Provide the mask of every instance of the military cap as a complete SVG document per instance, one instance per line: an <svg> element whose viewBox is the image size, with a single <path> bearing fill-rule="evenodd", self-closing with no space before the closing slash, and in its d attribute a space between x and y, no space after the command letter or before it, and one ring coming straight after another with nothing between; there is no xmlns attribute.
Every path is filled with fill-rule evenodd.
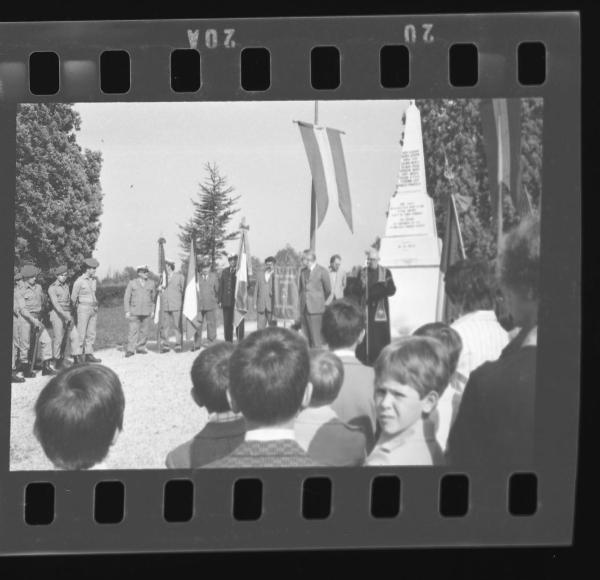
<svg viewBox="0 0 600 580"><path fill-rule="evenodd" d="M22 267L20 274L21 273L22 278L27 278L37 276L39 272L38 268L31 264L27 264Z"/></svg>
<svg viewBox="0 0 600 580"><path fill-rule="evenodd" d="M54 267L53 274L56 276L58 276L66 273L68 269L66 265L61 265L55 268Z"/></svg>
<svg viewBox="0 0 600 580"><path fill-rule="evenodd" d="M231 254L228 258L229 261L235 260L239 259L238 258L237 254Z"/></svg>
<svg viewBox="0 0 600 580"><path fill-rule="evenodd" d="M91 268L96 268L99 266L99 262L94 258L86 258L83 263L88 267Z"/></svg>
<svg viewBox="0 0 600 580"><path fill-rule="evenodd" d="M175 266L176 262L174 260L170 259L165 259L165 263L170 264L174 266Z"/></svg>
<svg viewBox="0 0 600 580"><path fill-rule="evenodd" d="M137 265L136 271L148 271L149 269L147 265L139 265L138 267Z"/></svg>

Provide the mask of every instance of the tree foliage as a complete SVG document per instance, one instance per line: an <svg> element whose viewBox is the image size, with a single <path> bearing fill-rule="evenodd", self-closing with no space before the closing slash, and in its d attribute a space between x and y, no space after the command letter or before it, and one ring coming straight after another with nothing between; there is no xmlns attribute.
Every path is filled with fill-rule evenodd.
<svg viewBox="0 0 600 580"><path fill-rule="evenodd" d="M301 261L302 253L294 249L291 245L287 244L284 248L280 249L274 256L276 262L276 266L281 267L288 267L301 268Z"/></svg>
<svg viewBox="0 0 600 580"><path fill-rule="evenodd" d="M426 175L428 193L434 199L438 236L443 237L446 223L447 197L450 193L459 194L458 210L466 257L493 259L496 255L496 235L489 188L489 179L482 130L478 99L444 100L430 100L422 99L415 102L421 114ZM541 198L543 104L541 99L521 99L521 160L522 182L531 199L534 209L538 209ZM516 225L518 218L509 195L505 192L503 196L504 206L504 232ZM444 174L445 165L444 151L455 179L448 180Z"/></svg>
<svg viewBox="0 0 600 580"><path fill-rule="evenodd" d="M102 194L100 180L102 157L100 151L82 150L75 139L81 125L80 116L70 104L52 103L21 104L17 110L16 129L16 185L15 208L15 255L17 263L32 262L43 270L65 263L70 268L79 267L83 259L93 253L99 236L102 207Z"/></svg>
<svg viewBox="0 0 600 580"><path fill-rule="evenodd" d="M226 242L236 239L239 235L239 231L229 232L227 227L232 218L239 210L234 208L239 196L232 197L234 189L227 184L227 178L220 174L217 164L205 164L206 179L199 185L198 200L191 200L194 208L193 216L184 225L180 225L180 232L179 237L184 259L189 255L191 239L196 239L196 252L198 257L208 259L214 269L218 260L227 254L224 250Z"/></svg>

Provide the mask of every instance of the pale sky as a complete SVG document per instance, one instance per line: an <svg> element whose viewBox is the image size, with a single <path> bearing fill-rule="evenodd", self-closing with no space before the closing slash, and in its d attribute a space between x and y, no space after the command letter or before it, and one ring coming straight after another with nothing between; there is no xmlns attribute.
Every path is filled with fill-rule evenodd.
<svg viewBox="0 0 600 580"><path fill-rule="evenodd" d="M204 180L204 163L215 162L240 197L237 206L240 210L229 224L235 230L244 216L249 226L250 250L261 260L289 244L299 251L309 246L310 196L311 174L299 130L292 120L313 121L314 101L262 102L192 103L88 103L75 105L83 120L77 140L82 147L101 151L103 156L101 181L104 198L101 231L95 254L100 263L98 274L102 278L108 271L145 263L155 272L157 268L157 239L162 236L166 239L165 254L179 261L178 225L187 221L192 213L191 198L196 198L198 183ZM408 101L319 101L319 123L346 132L342 135L353 211L354 235L348 228L335 200L331 199L325 220L317 232L316 247L318 262L327 266L331 254L339 252L347 269L364 261L364 251L384 232L387 206L396 184L400 154L401 120ZM237 240L226 247L227 252L237 252Z"/></svg>

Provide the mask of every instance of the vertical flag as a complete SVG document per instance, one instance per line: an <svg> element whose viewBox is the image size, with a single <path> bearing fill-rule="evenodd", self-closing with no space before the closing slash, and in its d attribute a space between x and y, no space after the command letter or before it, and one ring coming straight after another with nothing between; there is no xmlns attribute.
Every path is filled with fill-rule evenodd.
<svg viewBox="0 0 600 580"><path fill-rule="evenodd" d="M465 258L465 253L454 195L450 194L448 197L448 202L446 222L440 266L441 271L444 276L449 267L456 262ZM451 317L449 302L444 292L444 301L442 311L442 320L448 323Z"/></svg>
<svg viewBox="0 0 600 580"><path fill-rule="evenodd" d="M248 278L252 271L251 259L250 255L248 237L247 233L249 228L242 223L240 227L241 232L237 266L235 290L234 291L235 300L234 319L234 326L237 328L248 312Z"/></svg>
<svg viewBox="0 0 600 580"><path fill-rule="evenodd" d="M317 228L322 224L329 205L329 197L337 198L339 207L351 231L353 231L352 210L348 179L341 138L341 132L335 129L323 127L303 122L298 122L301 135L307 155L311 173L317 208Z"/></svg>
<svg viewBox="0 0 600 580"><path fill-rule="evenodd" d="M190 246L190 253L187 272L182 313L194 326L198 311L197 278L197 271L196 262L195 243L193 237Z"/></svg>
<svg viewBox="0 0 600 580"><path fill-rule="evenodd" d="M482 99L480 106L484 146L486 152L490 190L494 215L498 212L497 208L502 201L501 196L503 187L509 191L515 208L520 212L526 209L526 202L523 198L520 161L521 155L521 130L520 99Z"/></svg>

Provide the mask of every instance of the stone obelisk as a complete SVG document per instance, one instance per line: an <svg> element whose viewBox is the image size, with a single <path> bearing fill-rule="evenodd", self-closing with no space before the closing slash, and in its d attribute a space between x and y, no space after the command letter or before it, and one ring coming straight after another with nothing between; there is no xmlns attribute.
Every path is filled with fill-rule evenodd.
<svg viewBox="0 0 600 580"><path fill-rule="evenodd" d="M392 337L407 335L423 324L435 321L439 290L441 246L437 233L433 201L427 193L420 112L412 100L407 108L403 147L401 152L399 176L395 192L390 200L385 234L381 241L380 252L380 263L391 270L397 290L395 295L390 298L390 321Z"/></svg>

